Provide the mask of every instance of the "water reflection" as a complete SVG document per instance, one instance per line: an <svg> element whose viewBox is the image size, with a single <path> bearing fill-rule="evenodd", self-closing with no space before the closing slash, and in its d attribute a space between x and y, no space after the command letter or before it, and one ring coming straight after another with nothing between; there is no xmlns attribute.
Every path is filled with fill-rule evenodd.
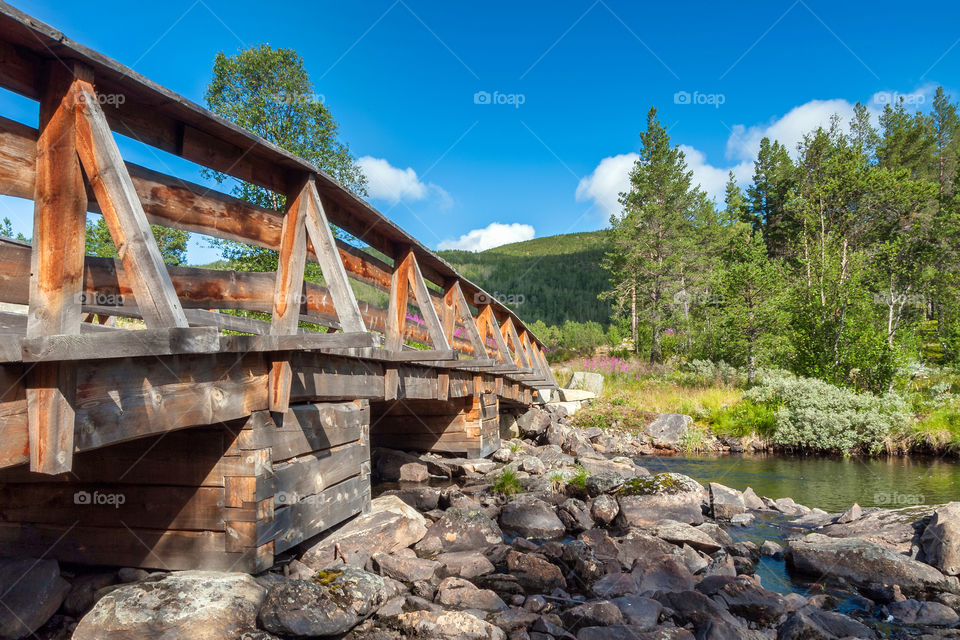
<svg viewBox="0 0 960 640"><path fill-rule="evenodd" d="M654 473L670 471L686 474L703 483L717 482L742 490L751 485L759 495L773 498L790 497L799 503L833 512L844 511L855 502L863 506L878 506L891 508L921 504L936 504L960 499L960 465L955 461L936 458L892 457L873 459L806 457L791 457L775 455L688 456L682 457L654 456L638 458L636 462Z"/></svg>

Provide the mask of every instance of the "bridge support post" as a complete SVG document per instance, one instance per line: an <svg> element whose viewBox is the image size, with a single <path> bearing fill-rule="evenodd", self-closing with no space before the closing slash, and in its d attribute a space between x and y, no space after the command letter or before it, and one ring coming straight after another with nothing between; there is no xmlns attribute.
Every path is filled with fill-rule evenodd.
<svg viewBox="0 0 960 640"><path fill-rule="evenodd" d="M499 430L499 405L497 395L490 393L482 393L443 401L429 400L407 400L392 402L372 403L371 440L373 446L407 450L438 452L461 455L471 458L485 457L496 451L500 447Z"/></svg>

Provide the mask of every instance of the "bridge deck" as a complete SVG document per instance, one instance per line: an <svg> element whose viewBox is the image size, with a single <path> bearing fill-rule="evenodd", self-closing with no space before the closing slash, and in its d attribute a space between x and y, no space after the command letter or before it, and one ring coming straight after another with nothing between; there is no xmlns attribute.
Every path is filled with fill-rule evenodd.
<svg viewBox="0 0 960 640"><path fill-rule="evenodd" d="M32 243L0 238L0 554L35 553L72 561L168 568L209 567L256 571L270 565L275 555L363 510L369 501L370 443L479 456L497 447L499 408L522 407L537 399L539 390L556 386L541 344L516 315L339 183L308 163L209 112L11 7L0 2L0 87L38 101L38 128L0 117L0 193L35 201ZM160 225L275 250L279 259L277 272L237 272L165 265L149 225ZM267 209L122 159L117 134L275 192L287 204L283 211ZM86 213L103 215L120 257L114 260L83 255ZM306 261L319 263L323 284L303 280ZM378 292L387 308L357 300L357 292ZM338 239L335 228L356 240Z"/></svg>

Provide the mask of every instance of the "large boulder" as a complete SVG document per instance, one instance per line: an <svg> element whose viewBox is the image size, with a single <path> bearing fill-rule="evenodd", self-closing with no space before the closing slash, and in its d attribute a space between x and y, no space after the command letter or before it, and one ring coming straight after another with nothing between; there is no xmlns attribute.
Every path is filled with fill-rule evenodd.
<svg viewBox="0 0 960 640"><path fill-rule="evenodd" d="M506 563L509 574L515 577L522 588L529 593L547 593L556 588L566 588L566 583L563 574L558 566L534 554L523 553L512 550L506 555Z"/></svg>
<svg viewBox="0 0 960 640"><path fill-rule="evenodd" d="M922 602L912 599L896 602L888 604L888 612L896 619L906 624L915 625L950 626L956 624L960 618L955 610L945 605L934 601Z"/></svg>
<svg viewBox="0 0 960 640"><path fill-rule="evenodd" d="M422 557L434 557L442 553L461 551L478 551L503 542L503 535L496 523L482 512L451 507L447 509L441 517L431 525L422 538L415 546L416 554Z"/></svg>
<svg viewBox="0 0 960 640"><path fill-rule="evenodd" d="M418 457L406 452L384 448L374 448L371 452L371 457L374 475L384 482L425 482L430 476L428 468Z"/></svg>
<svg viewBox="0 0 960 640"><path fill-rule="evenodd" d="M787 612L787 605L782 596L778 593L766 589L749 580L743 579L735 579L720 588L714 599L722 604L733 614L762 626L769 626L777 623Z"/></svg>
<svg viewBox="0 0 960 640"><path fill-rule="evenodd" d="M655 420L645 427L644 433L651 438L654 445L671 448L677 448L688 428L692 427L693 421L691 416L674 413L660 414Z"/></svg>
<svg viewBox="0 0 960 640"><path fill-rule="evenodd" d="M63 602L70 589L70 584L61 578L58 563L54 560L40 560L29 558L0 559L0 636L3 640L24 638L31 635L52 617Z"/></svg>
<svg viewBox="0 0 960 640"><path fill-rule="evenodd" d="M372 559L381 575L403 582L410 583L421 581L430 581L442 565L438 562L422 558L381 553L375 553Z"/></svg>
<svg viewBox="0 0 960 640"><path fill-rule="evenodd" d="M269 632L285 636L300 637L331 636L345 633L375 611L387 598L386 585L381 577L347 565L341 572L328 572L317 576L310 580L289 580L273 585L266 595L259 616L261 626Z"/></svg>
<svg viewBox="0 0 960 640"><path fill-rule="evenodd" d="M709 492L712 516L716 519L730 520L734 515L745 513L746 509L743 495L739 491L718 483L712 482L709 485Z"/></svg>
<svg viewBox="0 0 960 640"><path fill-rule="evenodd" d="M517 426L522 436L527 437L535 438L544 432L550 425L552 421L550 414L546 411L538 407L533 407L517 418Z"/></svg>
<svg viewBox="0 0 960 640"><path fill-rule="evenodd" d="M183 571L149 578L143 581L118 587L100 599L90 612L81 619L73 635L73 640L143 640L180 637L196 640L234 640L245 632L255 630L258 612L264 600L264 589L247 574L203 571Z"/></svg>
<svg viewBox="0 0 960 640"><path fill-rule="evenodd" d="M566 528L552 506L541 500L528 496L522 496L504 505L502 509L499 522L502 530L520 537L547 540L558 538L564 535Z"/></svg>
<svg viewBox="0 0 960 640"><path fill-rule="evenodd" d="M458 611L413 611L400 614L397 618L397 624L406 637L428 640L447 640L452 637L461 640L506 640L506 633L498 627L467 613Z"/></svg>
<svg viewBox="0 0 960 640"><path fill-rule="evenodd" d="M911 559L872 542L856 538L840 539L814 533L806 536L802 539L789 542L786 551L787 564L792 571L802 575L815 576L819 579L840 579L858 588L883 593L888 586L898 585L903 593L909 597L923 598L944 592L957 592L957 578L949 578L932 566Z"/></svg>
<svg viewBox="0 0 960 640"><path fill-rule="evenodd" d="M507 607L503 600L493 591L488 589L480 589L470 582L464 579L456 577L447 577L437 586L436 602L446 607L464 610L474 610L490 612L505 611Z"/></svg>
<svg viewBox="0 0 960 640"><path fill-rule="evenodd" d="M953 576L960 574L960 502L951 502L935 511L921 538L921 543L926 561L939 569L943 573Z"/></svg>
<svg viewBox="0 0 960 640"><path fill-rule="evenodd" d="M778 628L777 640L834 640L838 638L845 638L870 639L876 638L876 633L864 625L849 617L839 613L821 610L811 606L806 606L788 614L787 618Z"/></svg>
<svg viewBox="0 0 960 640"><path fill-rule="evenodd" d="M598 396L602 394L603 384L604 380L602 374L593 372L574 372L572 377L566 388L571 389L583 390L588 391Z"/></svg>
<svg viewBox="0 0 960 640"><path fill-rule="evenodd" d="M664 519L668 519L691 524L699 524L704 521L701 507L703 487L692 479L681 474L671 473L662 473L655 476L635 478L625 483L620 492L619 503L620 510L617 521L619 525L626 527L647 528Z"/></svg>
<svg viewBox="0 0 960 640"><path fill-rule="evenodd" d="M651 531L653 535L678 546L688 545L695 549L709 554L721 550L721 545L705 532L686 523L666 519L658 522Z"/></svg>
<svg viewBox="0 0 960 640"><path fill-rule="evenodd" d="M822 527L816 531L832 537L846 538L853 537L863 539L878 544L898 553L905 554L915 557L920 547L920 522L930 511L930 507L920 506L914 506L898 509L882 509L878 508L862 509L860 517L844 522L839 521Z"/></svg>
<svg viewBox="0 0 960 640"><path fill-rule="evenodd" d="M427 532L427 521L420 513L397 496L389 495L372 499L370 511L357 517L311 546L302 556L301 561L312 568L319 570L328 567L337 561L336 551L338 547L341 554L348 555L361 551L367 553L374 551L392 553L409 546L421 540Z"/></svg>

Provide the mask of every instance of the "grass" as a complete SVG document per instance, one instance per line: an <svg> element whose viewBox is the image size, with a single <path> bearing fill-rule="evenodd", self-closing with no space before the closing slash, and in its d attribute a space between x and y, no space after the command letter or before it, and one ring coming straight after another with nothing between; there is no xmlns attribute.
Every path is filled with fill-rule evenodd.
<svg viewBox="0 0 960 640"><path fill-rule="evenodd" d="M960 410L950 402L934 409L927 415L917 422L910 437L914 445L922 449L928 449L936 451L947 450L960 451Z"/></svg>
<svg viewBox="0 0 960 640"><path fill-rule="evenodd" d="M511 469L505 468L497 477L494 481L491 486L492 491L500 495L506 499L521 492L522 490L522 485L515 471Z"/></svg>
<svg viewBox="0 0 960 640"><path fill-rule="evenodd" d="M582 490L586 490L586 481L589 474L583 466L577 465L575 474L568 480L567 484L568 484Z"/></svg>

